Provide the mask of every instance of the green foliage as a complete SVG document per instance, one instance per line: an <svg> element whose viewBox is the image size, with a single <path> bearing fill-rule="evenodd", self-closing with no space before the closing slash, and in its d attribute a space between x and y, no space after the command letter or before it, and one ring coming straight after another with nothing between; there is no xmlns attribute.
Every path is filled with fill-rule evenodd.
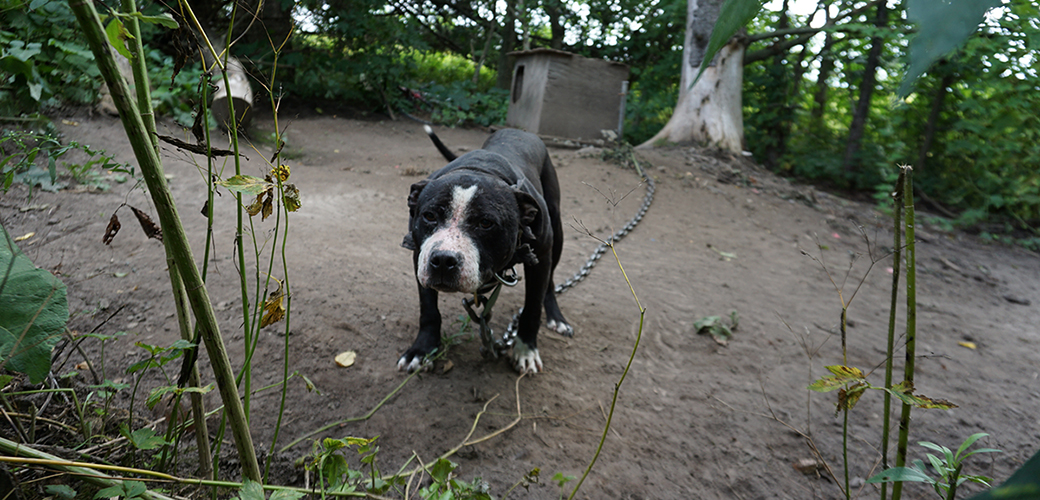
<svg viewBox="0 0 1040 500"><path fill-rule="evenodd" d="M482 93L477 91L471 81L465 80L445 85L435 83L425 87L423 93L425 104L431 108L431 117L434 122L450 126L468 124L487 126L505 123L508 106L509 92L501 89L492 88Z"/></svg>
<svg viewBox="0 0 1040 500"><path fill-rule="evenodd" d="M6 192L15 181L30 186L30 196L34 188L38 187L44 190L53 192L64 188L68 184L58 181L57 161L73 150L81 151L87 158L83 163L63 162L62 165L76 182L104 190L109 188L108 181L125 182L128 176L132 178L135 173L133 168L127 164L118 164L104 152L73 141L62 145L56 130L49 121L38 130L3 130L0 136L0 148L9 152L0 162L0 190ZM39 166L38 160L46 159L46 169Z"/></svg>
<svg viewBox="0 0 1040 500"><path fill-rule="evenodd" d="M989 490L972 497L972 500L1027 500L1040 498L1040 451L1038 451L1009 478L998 487Z"/></svg>
<svg viewBox="0 0 1040 500"><path fill-rule="evenodd" d="M1000 450L987 448L977 449L967 452L968 448L978 440L989 435L985 433L977 433L968 437L955 452L946 447L929 442L919 442L918 444L941 454L941 457L930 453L926 454L933 471L938 477L929 476L923 460L913 460L913 465L909 467L896 467L888 469L868 479L866 483L905 482L922 482L930 484L939 498L950 500L955 499L956 488L965 482L972 482L989 486L992 480L984 476L962 474L962 468L966 459L975 454L1000 452Z"/></svg>
<svg viewBox="0 0 1040 500"><path fill-rule="evenodd" d="M174 58L161 52L157 49L149 49L145 48L149 79L154 87L151 91L152 102L155 113L160 116L169 116L182 126L189 128L194 124L195 107L200 98L200 89L202 77L201 62L195 61L187 65L174 75ZM210 115L210 128L216 128L216 122Z"/></svg>
<svg viewBox="0 0 1040 500"><path fill-rule="evenodd" d="M0 225L0 367L28 375L31 383L41 383L50 371L52 349L62 334L69 318L65 284L44 269L37 269L27 257L20 251L4 228Z"/></svg>
<svg viewBox="0 0 1040 500"><path fill-rule="evenodd" d="M95 101L100 83L100 74L89 49L75 27L75 19L65 2L28 2L17 0L0 0L0 115L13 116L63 104L87 104Z"/></svg>
<svg viewBox="0 0 1040 500"><path fill-rule="evenodd" d="M147 492L147 488L143 482L137 481L128 480L118 482L117 484L98 491L94 496L95 499L99 499L120 498L124 500L132 500L140 498Z"/></svg>
<svg viewBox="0 0 1040 500"><path fill-rule="evenodd" d="M424 499L449 500L491 500L490 487L486 482L479 478L475 478L472 482L466 482L454 476L454 470L459 466L446 458L441 458L429 466L427 470L432 478L433 483L419 490L419 496Z"/></svg>

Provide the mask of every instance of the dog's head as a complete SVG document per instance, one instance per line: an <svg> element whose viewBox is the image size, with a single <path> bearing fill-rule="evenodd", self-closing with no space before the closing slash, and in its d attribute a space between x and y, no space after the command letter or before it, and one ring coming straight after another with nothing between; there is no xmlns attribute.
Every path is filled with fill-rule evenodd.
<svg viewBox="0 0 1040 500"><path fill-rule="evenodd" d="M474 293L497 273L517 262L517 252L533 238L531 227L536 225L541 215L534 197L515 186L510 186L502 180L463 172L421 181L412 185L408 201L410 216L410 230L402 245L415 251L416 275L421 286L444 292Z"/></svg>

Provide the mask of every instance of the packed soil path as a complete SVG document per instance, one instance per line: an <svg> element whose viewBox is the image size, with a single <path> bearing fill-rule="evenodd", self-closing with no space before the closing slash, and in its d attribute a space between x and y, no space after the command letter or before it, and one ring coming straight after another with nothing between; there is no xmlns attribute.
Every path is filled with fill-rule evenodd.
<svg viewBox="0 0 1040 500"><path fill-rule="evenodd" d="M483 359L478 338L464 333L430 372L411 378L367 420L338 424L281 452L282 447L325 426L367 413L407 380L395 365L418 331L418 299L410 252L399 246L405 232L409 186L445 163L415 122L337 116L305 110L282 115L287 144L283 151L303 207L289 216L285 274L280 259L283 237L273 231L275 218L247 221L245 252L276 256L271 274L291 287L291 318L287 347L284 321L261 330L252 363L251 389L265 388L293 372L276 447L278 483L303 485L305 472L290 465L320 437L378 437L380 470L394 472L410 460L428 462L470 439L452 458L462 479L484 478L497 498L537 467L542 480L512 493L513 498L558 498L562 489L549 478L558 473L579 477L596 452L620 377L638 340L638 349L619 391L603 449L578 498L838 498L841 492L826 467L842 480L842 417L834 415L837 393L812 393L805 388L834 364L862 368L873 385L883 385L892 275L891 220L867 206L774 177L745 159L686 146L638 152L638 158L658 184L655 201L638 227L615 247L618 260L609 251L586 279L558 299L576 334L566 339L543 328L539 342L545 373L519 378L506 361ZM957 404L952 410L914 410L910 438L910 458L925 458L924 440L955 448L972 433L990 433L979 445L1004 451L970 458L964 471L1004 479L1040 447L1040 259L1036 254L923 225L917 227L917 393ZM123 229L107 247L101 240L110 216L125 202L155 216L147 194L130 181L101 192L82 188L32 194L17 186L1 197L0 218L13 237L35 233L19 245L36 264L60 275L68 287L73 332L130 333L104 348L106 376L127 381L124 369L146 355L134 342L168 346L179 336L162 245L138 231L130 210L119 209ZM577 271L597 245L637 211L645 191L636 172L601 159L602 152L550 146L560 180L566 241L556 283ZM217 199L207 282L235 368L244 362L240 284L236 276L235 199L225 189ZM850 479L855 496L873 499L875 486L863 482L878 470L883 393L868 390L848 417ZM206 241L204 160L164 145L165 170L200 266ZM118 119L80 114L55 118L68 139L106 150L119 161L135 163ZM250 399L251 429L262 456L269 454L282 396L277 389L263 389ZM695 331L695 322L712 315L729 325L733 311L740 321L726 345ZM478 148L489 132L476 129L442 129L443 142L461 151ZM499 333L522 302L521 291L506 289L499 300L491 326ZM242 172L263 177L269 170L270 144L247 148ZM441 294L445 336L460 332L461 295ZM905 293L898 298L896 377L902 376ZM258 116L252 136L265 137L274 128L270 117ZM848 304L847 352L843 357L840 321L843 302ZM338 367L333 357L348 350L358 353L353 367ZM163 123L161 133L188 138L177 126ZM925 487L909 485L910 498L930 497ZM83 360L77 354L55 368L68 371ZM84 341L87 356L100 356L100 343ZM205 353L200 355L204 383L212 382ZM219 163L221 177L231 176L232 164ZM142 391L162 382L156 373Z"/></svg>

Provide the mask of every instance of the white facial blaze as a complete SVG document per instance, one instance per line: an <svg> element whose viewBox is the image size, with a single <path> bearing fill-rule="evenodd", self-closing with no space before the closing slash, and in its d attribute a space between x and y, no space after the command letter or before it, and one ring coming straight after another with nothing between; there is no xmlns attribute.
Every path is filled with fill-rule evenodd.
<svg viewBox="0 0 1040 500"><path fill-rule="evenodd" d="M445 223L423 241L420 248L417 277L422 286L429 287L431 275L429 267L431 254L436 251L452 252L459 258L458 266L457 283L437 287L443 291L453 291L471 293L476 291L482 283L480 276L480 256L472 237L462 229L462 224L477 192L477 185L467 187L455 186L453 190L449 210L450 214Z"/></svg>

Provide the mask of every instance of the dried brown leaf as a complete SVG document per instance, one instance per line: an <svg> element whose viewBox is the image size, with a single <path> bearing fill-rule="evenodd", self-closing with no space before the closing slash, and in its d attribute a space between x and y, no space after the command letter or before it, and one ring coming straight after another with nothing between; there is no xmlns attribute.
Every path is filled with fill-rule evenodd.
<svg viewBox="0 0 1040 500"><path fill-rule="evenodd" d="M153 238L162 241L163 239L161 228L144 212L132 206L129 206L137 218L145 234L149 238Z"/></svg>
<svg viewBox="0 0 1040 500"><path fill-rule="evenodd" d="M113 213L111 217L105 232L102 240L105 245L109 245L116 235L121 228L121 224L119 221L116 213Z"/></svg>

